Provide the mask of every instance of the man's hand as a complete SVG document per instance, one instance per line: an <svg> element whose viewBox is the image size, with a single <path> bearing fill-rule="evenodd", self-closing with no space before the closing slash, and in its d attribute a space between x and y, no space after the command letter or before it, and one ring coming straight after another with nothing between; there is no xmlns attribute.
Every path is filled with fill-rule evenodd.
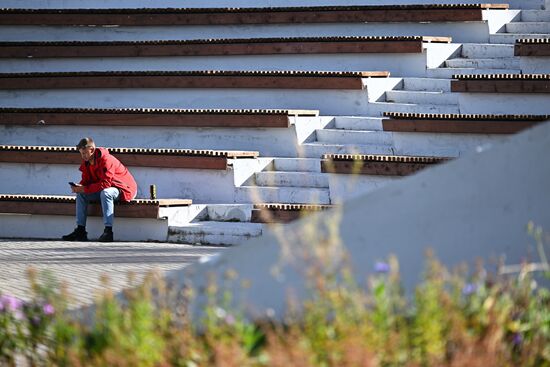
<svg viewBox="0 0 550 367"><path fill-rule="evenodd" d="M84 186L78 184L74 186L71 186L71 189L73 193L84 193Z"/></svg>

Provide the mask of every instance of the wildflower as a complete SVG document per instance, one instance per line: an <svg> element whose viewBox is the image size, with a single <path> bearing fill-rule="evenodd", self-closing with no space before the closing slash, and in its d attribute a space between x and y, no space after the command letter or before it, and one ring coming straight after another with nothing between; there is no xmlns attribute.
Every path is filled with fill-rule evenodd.
<svg viewBox="0 0 550 367"><path fill-rule="evenodd" d="M515 333L512 340L512 344L515 346L519 346L523 341L523 337L521 333Z"/></svg>
<svg viewBox="0 0 550 367"><path fill-rule="evenodd" d="M473 283L468 283L466 284L465 284L462 290L463 295L468 296L476 292L477 290L477 285Z"/></svg>
<svg viewBox="0 0 550 367"><path fill-rule="evenodd" d="M6 309L9 311L16 311L20 309L22 305L23 304L21 300L20 300L15 297L7 295L3 295L1 296L0 297L0 303L4 306L2 307Z"/></svg>
<svg viewBox="0 0 550 367"><path fill-rule="evenodd" d="M227 313L223 308L217 307L216 306L215 312L216 316L221 319L225 318L227 314Z"/></svg>
<svg viewBox="0 0 550 367"><path fill-rule="evenodd" d="M43 306L43 313L48 316L53 314L55 311L54 307L50 304L48 303Z"/></svg>
<svg viewBox="0 0 550 367"><path fill-rule="evenodd" d="M232 314L228 314L225 319L225 321L229 326L230 324L230 326L235 324L235 318Z"/></svg>
<svg viewBox="0 0 550 367"><path fill-rule="evenodd" d="M390 271L390 267L388 263L382 262L376 262L374 267L376 273L387 273Z"/></svg>

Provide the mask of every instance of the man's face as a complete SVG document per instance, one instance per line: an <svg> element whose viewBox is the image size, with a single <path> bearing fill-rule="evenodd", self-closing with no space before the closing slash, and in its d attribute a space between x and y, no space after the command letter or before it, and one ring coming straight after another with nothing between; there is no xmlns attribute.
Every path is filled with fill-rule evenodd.
<svg viewBox="0 0 550 367"><path fill-rule="evenodd" d="M80 148L79 151L83 160L88 162L93 156L95 149L94 147L83 147L85 148Z"/></svg>

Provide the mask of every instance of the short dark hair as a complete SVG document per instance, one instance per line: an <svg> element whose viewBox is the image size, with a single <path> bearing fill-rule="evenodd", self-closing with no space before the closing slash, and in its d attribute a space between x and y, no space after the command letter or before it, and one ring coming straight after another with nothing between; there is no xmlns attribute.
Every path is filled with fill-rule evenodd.
<svg viewBox="0 0 550 367"><path fill-rule="evenodd" d="M76 148L80 150L81 149L88 147L95 147L95 144L92 138L88 137L84 137L86 138L82 138L76 146Z"/></svg>

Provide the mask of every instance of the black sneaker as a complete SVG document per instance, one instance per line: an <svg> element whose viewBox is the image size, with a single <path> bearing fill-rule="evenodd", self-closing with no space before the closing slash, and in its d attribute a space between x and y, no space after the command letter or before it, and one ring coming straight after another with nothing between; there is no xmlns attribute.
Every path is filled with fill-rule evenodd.
<svg viewBox="0 0 550 367"><path fill-rule="evenodd" d="M99 242L113 242L114 240L113 236L113 232L111 231L104 231L104 232L98 239Z"/></svg>
<svg viewBox="0 0 550 367"><path fill-rule="evenodd" d="M62 236L62 240L69 241L88 241L87 234L87 232L77 227L72 233Z"/></svg>

